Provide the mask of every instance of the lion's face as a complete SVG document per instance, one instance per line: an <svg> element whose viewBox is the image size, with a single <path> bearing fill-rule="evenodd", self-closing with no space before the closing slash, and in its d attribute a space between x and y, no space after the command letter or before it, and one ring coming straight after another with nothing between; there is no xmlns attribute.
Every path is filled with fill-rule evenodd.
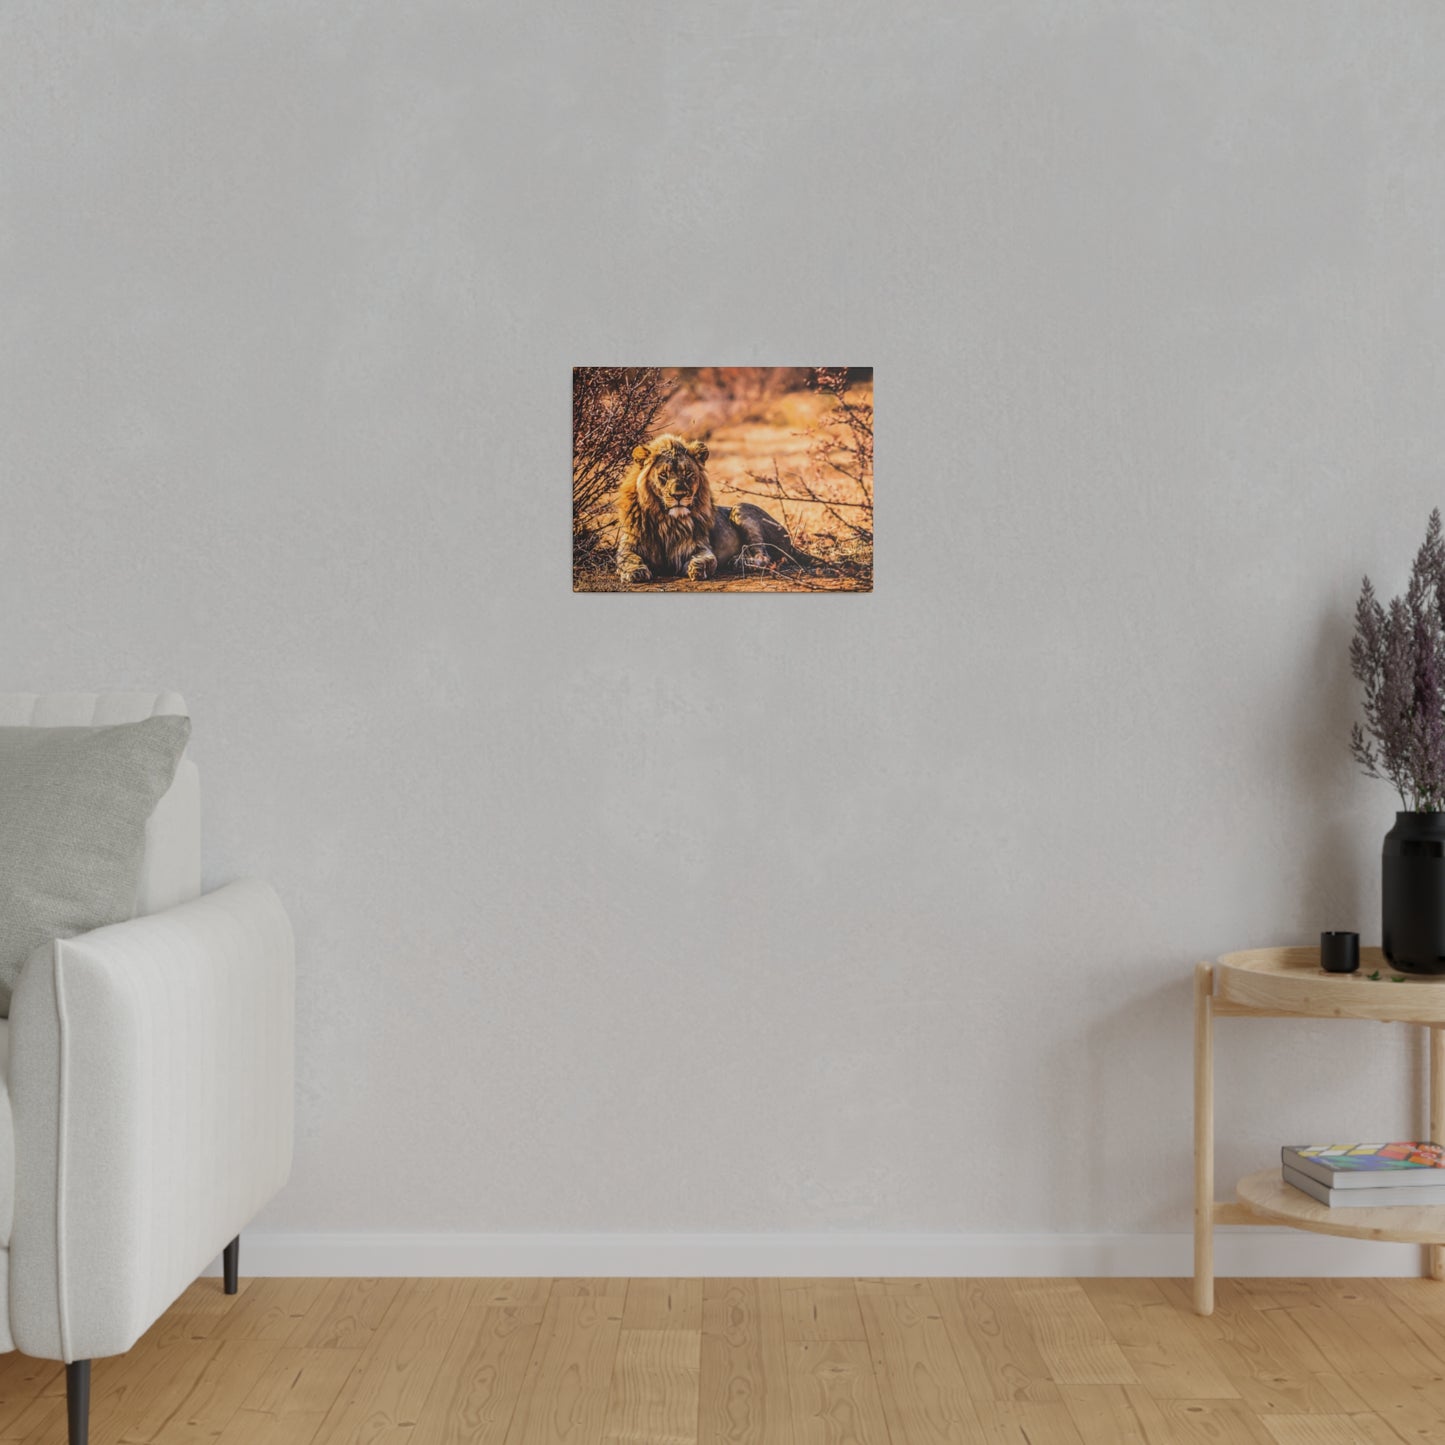
<svg viewBox="0 0 1445 1445"><path fill-rule="evenodd" d="M645 488L661 509L678 518L689 516L700 501L708 499L707 480L703 464L707 455L706 445L702 441L685 442L679 437L665 436L655 440L650 447L638 447L633 455L642 465L638 478L638 489Z"/></svg>

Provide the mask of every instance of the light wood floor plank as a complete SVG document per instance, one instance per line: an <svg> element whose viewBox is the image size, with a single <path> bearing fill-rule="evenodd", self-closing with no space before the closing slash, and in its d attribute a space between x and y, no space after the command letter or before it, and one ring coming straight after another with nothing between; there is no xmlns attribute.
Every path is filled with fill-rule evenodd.
<svg viewBox="0 0 1445 1445"><path fill-rule="evenodd" d="M1048 1403L1060 1400L1059 1389L1052 1378L1022 1312L1002 1279L959 1280L941 1279L931 1281L931 1290L974 1399L1029 1400Z"/></svg>
<svg viewBox="0 0 1445 1445"><path fill-rule="evenodd" d="M702 1445L793 1445L787 1361L780 1292L777 1280L708 1280L704 1282L703 1321L700 1361L699 1410L699 1438Z"/></svg>
<svg viewBox="0 0 1445 1445"><path fill-rule="evenodd" d="M1260 1419L1240 1401L1220 1400L1154 1400L1157 1417L1146 1421L1146 1437L1152 1445L1277 1445ZM1134 1402L1138 1405L1138 1395L1133 1395Z"/></svg>
<svg viewBox="0 0 1445 1445"><path fill-rule="evenodd" d="M237 1412L280 1347L266 1341L222 1339L218 1341L201 1374L171 1415L146 1445L200 1445L214 1440Z"/></svg>
<svg viewBox="0 0 1445 1445"><path fill-rule="evenodd" d="M1086 1445L1062 1400L1051 1402L1024 1400L994 1400L990 1398L977 1402L976 1406L984 1433L982 1437L992 1445Z"/></svg>
<svg viewBox="0 0 1445 1445"><path fill-rule="evenodd" d="M1217 1281L1215 1313L1206 1320L1194 1319L1202 1327L1209 1354L1251 1410L1262 1416L1268 1414L1343 1413L1369 1410L1365 1401L1330 1372L1314 1372L1275 1327L1275 1311L1254 1309L1234 1287L1235 1281ZM1193 1312L1188 1281L1165 1281L1160 1284L1161 1292L1181 1315Z"/></svg>
<svg viewBox="0 0 1445 1445"><path fill-rule="evenodd" d="M209 1312L207 1319L207 1337L218 1339L247 1339L271 1341L278 1345L286 1343L311 1313L338 1297L346 1281L311 1278L244 1281L240 1293L233 1297L226 1297L215 1280L203 1282L230 1307Z"/></svg>
<svg viewBox="0 0 1445 1445"><path fill-rule="evenodd" d="M360 1349L365 1347L376 1333L403 1284L399 1279L352 1278L330 1282L316 1301L301 1317L285 1340L292 1347Z"/></svg>
<svg viewBox="0 0 1445 1445"><path fill-rule="evenodd" d="M1278 1445L1400 1445L1400 1437L1376 1416L1370 1415L1274 1415L1265 1417L1263 1423Z"/></svg>
<svg viewBox="0 0 1445 1445"><path fill-rule="evenodd" d="M875 1278L860 1278L853 1280L855 1292L860 1298L866 1295L920 1296L932 1296L932 1281L928 1279L893 1278L889 1279Z"/></svg>
<svg viewBox="0 0 1445 1445"><path fill-rule="evenodd" d="M66 1415L66 1404L63 1396L41 1396L32 1403L30 1409L15 1422L13 1435L10 1431L1 1439L21 1441L26 1445L63 1445L67 1438ZM28 1433L19 1433L23 1422Z"/></svg>
<svg viewBox="0 0 1445 1445"><path fill-rule="evenodd" d="M1340 1325L1358 1332L1385 1359L1392 1370L1405 1375L1430 1375L1440 1368L1439 1335L1432 1339L1423 1321L1412 1322L1392 1308L1392 1298L1368 1280L1322 1279L1315 1282L1321 1310ZM1337 1369L1347 1357L1334 1360Z"/></svg>
<svg viewBox="0 0 1445 1445"><path fill-rule="evenodd" d="M552 1282L551 1296L615 1297L624 1300L628 1291L629 1281L625 1278L558 1278Z"/></svg>
<svg viewBox="0 0 1445 1445"><path fill-rule="evenodd" d="M969 1445L980 1438L982 1427L932 1292L878 1290L860 1293L860 1301L890 1437L907 1445Z"/></svg>
<svg viewBox="0 0 1445 1445"><path fill-rule="evenodd" d="M1445 1360L1445 1301L1438 1296L1445 1291L1430 1292L1430 1287L1438 1285L1438 1280L1385 1279L1364 1282L1392 1315L1425 1344L1430 1353L1438 1360ZM1425 1290L1413 1292L1403 1288L1410 1285L1425 1285Z"/></svg>
<svg viewBox="0 0 1445 1445"><path fill-rule="evenodd" d="M1081 1282L1085 1294L1142 1385L1158 1398L1239 1398L1239 1392L1207 1349L1205 1334L1209 1323L1170 1304L1151 1281L1132 1279L1092 1279Z"/></svg>
<svg viewBox="0 0 1445 1445"><path fill-rule="evenodd" d="M622 1329L619 1340L602 1438L625 1445L697 1445L699 1413L700 1330Z"/></svg>
<svg viewBox="0 0 1445 1445"><path fill-rule="evenodd" d="M286 1346L279 1347L242 1405L217 1438L217 1445L309 1445L360 1359L360 1350L338 1347Z"/></svg>
<svg viewBox="0 0 1445 1445"><path fill-rule="evenodd" d="M1315 1280L1279 1277L1267 1278L1253 1278L1245 1277L1231 1281L1244 1300L1257 1309L1282 1309L1294 1304L1307 1304L1316 1301Z"/></svg>
<svg viewBox="0 0 1445 1445"><path fill-rule="evenodd" d="M316 1445L342 1445L355 1441L407 1441L427 1400L472 1294L471 1282L455 1279L407 1280L374 1336L366 1346L346 1387L328 1412L316 1436Z"/></svg>
<svg viewBox="0 0 1445 1445"><path fill-rule="evenodd" d="M1312 1307L1315 1301L1311 1295L1290 1294L1291 1305L1271 1303L1271 1297L1252 1287L1262 1282L1239 1280L1216 1281L1216 1317L1234 1314L1241 1328L1267 1339L1272 1350L1293 1361L1332 1391L1329 1381L1339 1378L1329 1359L1321 1352L1308 1332L1300 1326L1294 1312L1301 1305ZM1351 1399L1321 1413L1368 1411L1368 1404L1356 1392ZM1371 1354L1365 1363L1372 1367L1379 1365L1378 1356Z"/></svg>
<svg viewBox="0 0 1445 1445"><path fill-rule="evenodd" d="M66 1438L65 1417L65 1372L62 1364L50 1376L40 1370L35 1373L36 1393L9 1421L0 1436L5 1441L20 1441L39 1442L49 1439L62 1443ZM45 1365L53 1362L32 1361L33 1365ZM142 1362L136 1369L145 1370ZM113 1381L117 1372L112 1371Z"/></svg>
<svg viewBox="0 0 1445 1445"><path fill-rule="evenodd" d="M549 1279L529 1278L510 1278L506 1279L482 1279L476 1281L478 1302L493 1305L532 1305L545 1306L551 1294L553 1281Z"/></svg>
<svg viewBox="0 0 1445 1445"><path fill-rule="evenodd" d="M54 1394L56 1385L63 1389L64 1366L60 1362L36 1359L14 1352L0 1356L0 1439L12 1439L11 1427L26 1410L32 1407L35 1400L49 1394Z"/></svg>
<svg viewBox="0 0 1445 1445"><path fill-rule="evenodd" d="M1430 1378L1411 1378L1374 1372L1357 1374L1350 1377L1350 1384L1357 1389L1376 1415L1387 1423L1396 1434L1415 1445L1419 1442L1431 1442L1435 1445L1445 1445L1445 1378L1439 1370Z"/></svg>
<svg viewBox="0 0 1445 1445"><path fill-rule="evenodd" d="M518 1409L506 1438L508 1445L594 1445L600 1438L606 1414L621 1325L623 1297L555 1293L550 1297Z"/></svg>
<svg viewBox="0 0 1445 1445"><path fill-rule="evenodd" d="M1391 1277L1371 1281L1376 1288L1389 1295L1414 1312L1439 1323L1445 1322L1445 1292L1436 1288L1439 1282L1428 1278Z"/></svg>
<svg viewBox="0 0 1445 1445"><path fill-rule="evenodd" d="M1108 1330L1079 1283L1071 1280L1030 1279L1010 1281L1009 1287L1020 1308L1054 1382L1060 1384L1138 1384L1137 1374Z"/></svg>
<svg viewBox="0 0 1445 1445"><path fill-rule="evenodd" d="M856 1291L852 1281L846 1279L780 1280L785 1338L790 1341L845 1340L863 1341L866 1337Z"/></svg>
<svg viewBox="0 0 1445 1445"><path fill-rule="evenodd" d="M803 1341L788 1344L789 1394L795 1445L887 1445L888 1431L869 1346L864 1341Z"/></svg>
<svg viewBox="0 0 1445 1445"><path fill-rule="evenodd" d="M416 1441L439 1445L502 1445L515 1414L544 1315L542 1304L496 1306L485 1302L489 1296L481 1291L482 1300L473 1300L449 1347L414 1431Z"/></svg>
<svg viewBox="0 0 1445 1445"><path fill-rule="evenodd" d="M1358 1335L1354 1326L1334 1306L1319 1299L1265 1312L1272 1325L1291 1342L1291 1347L1305 1359L1312 1351L1322 1373L1334 1373L1354 1378L1362 1373L1389 1375L1397 1372L1391 1358L1379 1349L1368 1335Z"/></svg>
<svg viewBox="0 0 1445 1445"><path fill-rule="evenodd" d="M226 1315L238 1308L245 1299L256 1279L242 1276L238 1282L238 1293L233 1296L226 1295L217 1279L208 1277L196 1280L182 1292L172 1307L173 1312L207 1315ZM276 1281L267 1281L264 1287L267 1292Z"/></svg>
<svg viewBox="0 0 1445 1445"><path fill-rule="evenodd" d="M124 1404L97 1420L90 1432L91 1445L106 1445L112 1441L152 1442L195 1388L220 1346L218 1341L196 1341L185 1337L173 1340L155 1351L156 1361L136 1390L129 1395Z"/></svg>
<svg viewBox="0 0 1445 1445"><path fill-rule="evenodd" d="M647 1278L628 1281L622 1322L624 1330L641 1329L686 1330L700 1331L702 1326L703 1282L700 1278L685 1279Z"/></svg>
<svg viewBox="0 0 1445 1445"><path fill-rule="evenodd" d="M1152 1445L1146 1430L1146 1418L1157 1418L1157 1405L1140 1386L1102 1385L1064 1385L1059 1387L1062 1400L1079 1434L1090 1445ZM1136 1407L1134 1396L1136 1391L1144 1403L1144 1415ZM1161 1445L1156 1436L1153 1445Z"/></svg>

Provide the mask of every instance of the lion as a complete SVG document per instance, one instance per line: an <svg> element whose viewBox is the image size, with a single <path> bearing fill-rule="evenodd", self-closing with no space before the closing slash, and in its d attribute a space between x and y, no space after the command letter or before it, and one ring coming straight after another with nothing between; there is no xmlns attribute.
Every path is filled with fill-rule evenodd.
<svg viewBox="0 0 1445 1445"><path fill-rule="evenodd" d="M617 561L619 580L628 584L650 581L655 576L705 580L724 570L765 567L778 560L801 564L805 556L793 545L786 529L763 509L751 504L715 506L704 463L709 455L706 443L667 433L633 449L633 464L620 485L617 503L618 540Z"/></svg>

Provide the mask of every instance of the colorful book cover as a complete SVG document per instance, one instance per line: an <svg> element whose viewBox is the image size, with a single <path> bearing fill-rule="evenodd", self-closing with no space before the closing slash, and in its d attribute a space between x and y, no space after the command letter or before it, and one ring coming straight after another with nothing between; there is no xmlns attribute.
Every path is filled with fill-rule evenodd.
<svg viewBox="0 0 1445 1445"><path fill-rule="evenodd" d="M1393 1142L1385 1143L1290 1146L1288 1151L1303 1160L1311 1160L1334 1172L1344 1173L1413 1171L1423 1169L1445 1169L1445 1152L1440 1145L1430 1142Z"/></svg>

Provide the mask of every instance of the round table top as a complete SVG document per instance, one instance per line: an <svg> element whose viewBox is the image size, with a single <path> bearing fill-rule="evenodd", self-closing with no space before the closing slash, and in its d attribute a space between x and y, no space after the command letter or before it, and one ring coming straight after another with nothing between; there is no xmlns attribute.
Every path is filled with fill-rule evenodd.
<svg viewBox="0 0 1445 1445"><path fill-rule="evenodd" d="M1379 947L1360 947L1361 967L1355 974L1329 974L1320 968L1318 946L1251 949L1222 955L1216 965L1215 999L1249 1009L1316 1017L1333 1017L1445 1024L1445 975L1434 977L1403 975L1394 972Z"/></svg>

